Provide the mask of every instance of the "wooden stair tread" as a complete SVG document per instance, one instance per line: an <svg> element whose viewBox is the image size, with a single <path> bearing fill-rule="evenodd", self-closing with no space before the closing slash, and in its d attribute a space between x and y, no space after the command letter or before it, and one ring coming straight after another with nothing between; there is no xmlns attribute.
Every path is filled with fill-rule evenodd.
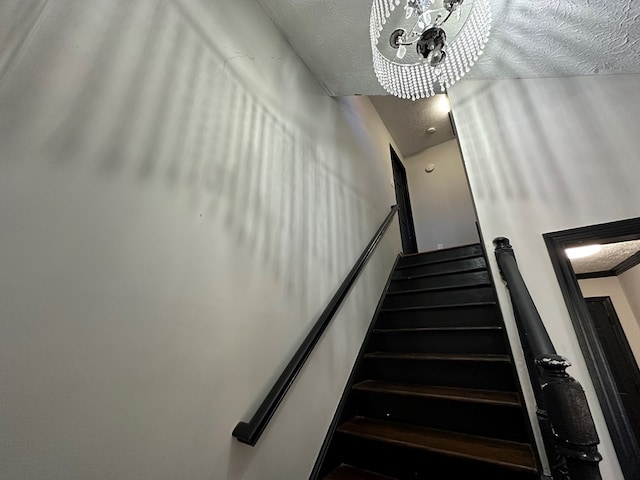
<svg viewBox="0 0 640 480"><path fill-rule="evenodd" d="M391 477L385 476L343 464L336 469L323 479L325 480L396 480Z"/></svg>
<svg viewBox="0 0 640 480"><path fill-rule="evenodd" d="M536 471L536 462L530 445L521 443L457 433L423 427L388 422L360 417L355 417L342 425L337 429L341 433L400 446L422 450L454 457L470 459L510 468L516 470L532 472Z"/></svg>
<svg viewBox="0 0 640 480"><path fill-rule="evenodd" d="M416 384L405 384L370 380L366 380L353 386L353 389L360 391L432 398L439 398L453 400L487 404L520 407L520 401L518 395L514 392L487 390L459 388L455 387L436 386Z"/></svg>
<svg viewBox="0 0 640 480"><path fill-rule="evenodd" d="M501 331L503 327L497 326L457 326L453 327L427 327L405 328L396 328L374 329L374 333L384 334L387 333L419 333L432 332L455 331Z"/></svg>
<svg viewBox="0 0 640 480"><path fill-rule="evenodd" d="M424 310L441 309L470 308L468 307L479 307L496 306L497 302L492 301L490 302L473 302L452 304L436 305L415 306L401 307L392 307L384 308L380 311L385 312L391 312L414 311Z"/></svg>
<svg viewBox="0 0 640 480"><path fill-rule="evenodd" d="M459 290L490 286L492 282L488 281L478 281L478 282L458 284L454 285L437 286L433 287L427 287L415 289L399 290L387 292L387 296L391 296L407 294L415 294L431 292L451 290Z"/></svg>
<svg viewBox="0 0 640 480"><path fill-rule="evenodd" d="M489 354L453 354L431 353L422 353L418 352L412 353L374 352L365 354L365 358L400 360L424 360L447 361L462 361L485 362L510 362L509 355Z"/></svg>
<svg viewBox="0 0 640 480"><path fill-rule="evenodd" d="M438 264L474 258L483 257L483 253L475 253L473 254L466 255L455 257L449 257L437 259L430 260L418 263L412 264L412 263L399 265L395 268L398 270L402 270L404 269Z"/></svg>
<svg viewBox="0 0 640 480"><path fill-rule="evenodd" d="M400 282L425 278L429 278L445 276L454 275L464 273L473 273L487 271L486 266L476 266L472 267L462 267L450 270L439 272L435 272L419 274L411 275L403 277L392 278L392 282Z"/></svg>
<svg viewBox="0 0 640 480"><path fill-rule="evenodd" d="M482 245L476 242L475 243L471 243L459 245L450 246L445 248L428 250L427 251L410 253L402 253L401 256L403 258L416 256L423 255L430 255L428 254L443 252L468 248L479 247Z"/></svg>

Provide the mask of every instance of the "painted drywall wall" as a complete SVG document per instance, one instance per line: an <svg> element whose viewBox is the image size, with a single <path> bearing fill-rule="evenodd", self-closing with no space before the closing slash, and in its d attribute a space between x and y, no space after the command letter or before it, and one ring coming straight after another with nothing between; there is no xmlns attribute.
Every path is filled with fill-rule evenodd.
<svg viewBox="0 0 640 480"><path fill-rule="evenodd" d="M12 0L0 6L0 31L4 36L0 58L0 375L2 382L0 409L0 478L4 479L229 479L307 478L394 260L401 247L395 222L276 414L256 449L240 444L230 436L236 422L247 419L395 202L389 156L389 135L368 99L329 99L255 1L32 1Z"/></svg>
<svg viewBox="0 0 640 480"><path fill-rule="evenodd" d="M640 328L640 265L637 265L623 273L617 277L629 303L630 307L634 314L637 321L638 328Z"/></svg>
<svg viewBox="0 0 640 480"><path fill-rule="evenodd" d="M406 168L415 227L419 251L435 250L440 245L446 247L477 243L478 237L475 212L457 140L451 140L404 159L404 164ZM427 164L433 164L435 168L431 173L424 172Z"/></svg>
<svg viewBox="0 0 640 480"><path fill-rule="evenodd" d="M608 277L578 280L581 291L584 297L588 297L609 296L610 297L623 330L628 341L637 363L640 365L640 326L629 302L629 298L626 294L618 277Z"/></svg>
<svg viewBox="0 0 640 480"><path fill-rule="evenodd" d="M503 235L511 239L523 275L558 352L572 360L571 374L583 384L600 434L603 478L622 478L610 438L542 237L543 233L634 217L640 200L640 137L637 133L640 128L640 94L637 89L640 79L639 75L618 75L540 79L465 80L451 89L449 95L481 228L487 248L492 249L491 240ZM502 286L495 261L492 257L493 271L520 373L524 370L507 292ZM526 386L526 376L521 375Z"/></svg>

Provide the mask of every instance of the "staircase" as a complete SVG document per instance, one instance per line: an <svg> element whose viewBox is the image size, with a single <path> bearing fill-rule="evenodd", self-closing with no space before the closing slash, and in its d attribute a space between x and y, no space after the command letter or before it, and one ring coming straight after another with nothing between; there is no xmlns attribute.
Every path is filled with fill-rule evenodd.
<svg viewBox="0 0 640 480"><path fill-rule="evenodd" d="M330 480L399 480L488 478L516 480L540 478L537 456L531 442L532 437L495 294L481 245L471 245L401 257L394 272L380 312L367 338L337 419L337 426L326 448L324 458L314 478Z"/></svg>

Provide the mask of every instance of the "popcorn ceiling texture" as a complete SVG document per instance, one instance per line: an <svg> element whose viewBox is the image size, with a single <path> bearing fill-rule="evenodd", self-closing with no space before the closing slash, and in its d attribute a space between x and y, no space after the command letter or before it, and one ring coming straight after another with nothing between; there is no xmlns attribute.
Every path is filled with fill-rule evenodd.
<svg viewBox="0 0 640 480"><path fill-rule="evenodd" d="M414 101L397 98L389 95L381 96L371 96L370 99L374 106L385 122L387 128L396 142L405 158L455 138L452 125L448 115L442 108L443 96L445 102L447 96L440 94L430 98ZM425 133L428 126L436 129L435 133L431 134Z"/></svg>
<svg viewBox="0 0 640 480"><path fill-rule="evenodd" d="M640 251L640 240L631 241L602 245L602 250L595 255L571 260L571 263L575 273L585 273L607 271L611 270L634 254Z"/></svg>
<svg viewBox="0 0 640 480"><path fill-rule="evenodd" d="M605 0L544 0L533 2L526 0L492 0L492 12L494 20L492 33L483 56L466 77L482 79L575 76L601 74L640 73L640 2L632 0L613 2ZM259 0L269 15L326 90L333 95L386 95L385 91L379 85L373 71L368 30L371 1L317 0Z"/></svg>

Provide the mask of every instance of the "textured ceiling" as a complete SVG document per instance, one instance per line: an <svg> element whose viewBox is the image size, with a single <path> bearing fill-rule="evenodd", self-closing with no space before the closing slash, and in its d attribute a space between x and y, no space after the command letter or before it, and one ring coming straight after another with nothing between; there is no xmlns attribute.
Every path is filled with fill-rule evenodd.
<svg viewBox="0 0 640 480"><path fill-rule="evenodd" d="M492 0L494 26L484 54L468 75L469 78L514 78L568 76L621 73L640 73L640 0ZM266 11L316 77L332 95L386 95L385 91L379 86L372 69L368 28L371 0L259 0Z"/></svg>
<svg viewBox="0 0 640 480"><path fill-rule="evenodd" d="M455 138L449 115L449 109L447 95L440 94L430 98L414 101L401 99L390 96L375 96L369 97L396 143L403 157L407 157L444 142ZM431 127L436 128L435 134L425 132Z"/></svg>
<svg viewBox="0 0 640 480"><path fill-rule="evenodd" d="M624 73L640 73L640 0L492 0L493 29L484 53L466 77L484 79L571 76ZM258 0L276 25L329 94L337 96L359 94L373 96L387 94L378 83L373 71L368 28L372 0ZM383 99L371 98L403 155L407 156L451 138L444 138L448 116L442 116L436 121L438 103L428 99L414 103L392 98ZM424 130L433 125L439 132L432 137L424 136Z"/></svg>
<svg viewBox="0 0 640 480"><path fill-rule="evenodd" d="M601 251L592 256L576 259L572 259L571 263L575 273L585 273L609 271L636 253L640 251L640 240L622 242L603 245Z"/></svg>

